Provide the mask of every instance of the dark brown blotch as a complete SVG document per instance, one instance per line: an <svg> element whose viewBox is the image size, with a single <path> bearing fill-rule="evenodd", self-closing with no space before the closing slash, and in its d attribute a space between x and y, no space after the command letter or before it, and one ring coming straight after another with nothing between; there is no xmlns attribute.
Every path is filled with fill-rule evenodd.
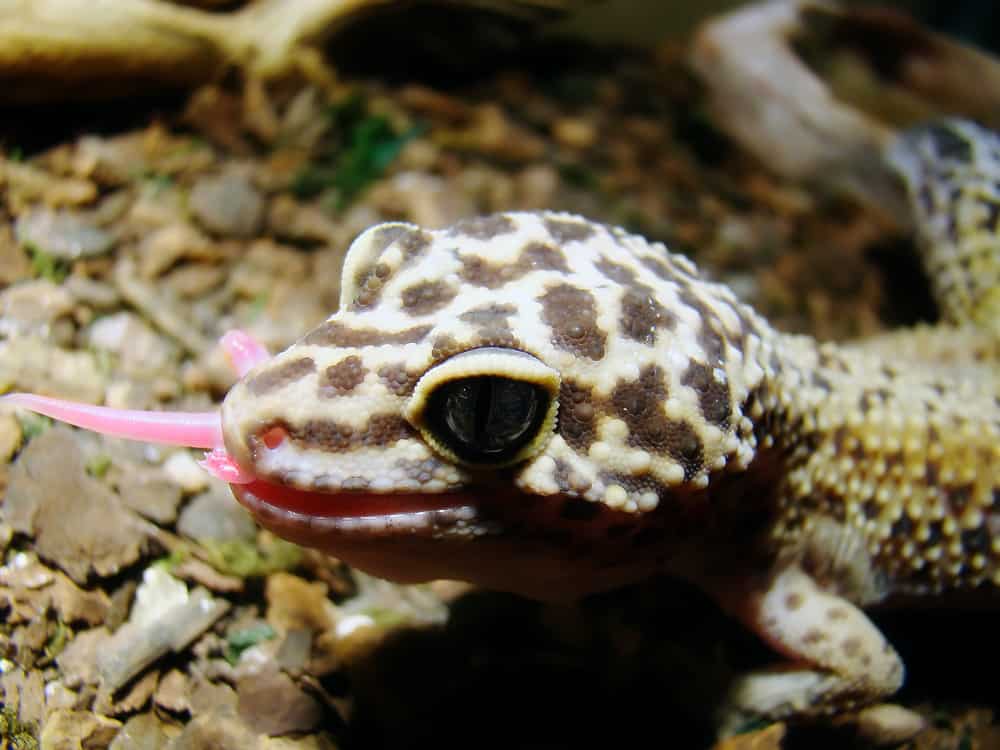
<svg viewBox="0 0 1000 750"><path fill-rule="evenodd" d="M694 428L685 421L678 421L670 420L665 429L666 436L664 441L669 454L683 466L685 473L685 481L689 480L702 470L704 463L704 449L700 438Z"/></svg>
<svg viewBox="0 0 1000 750"><path fill-rule="evenodd" d="M493 304L463 312L458 318L477 327L478 346L493 346L509 348L519 348L519 343L510 325L508 318L516 312L516 308L512 305L506 304L501 305Z"/></svg>
<svg viewBox="0 0 1000 750"><path fill-rule="evenodd" d="M491 289L495 289L519 277L522 272L519 266L515 264L493 264L478 255L466 254L459 257L462 267L458 274L467 283Z"/></svg>
<svg viewBox="0 0 1000 750"><path fill-rule="evenodd" d="M502 327L509 327L508 318L517 312L517 308L510 304L499 304L495 303L471 309L459 315L459 319L472 325L491 328Z"/></svg>
<svg viewBox="0 0 1000 750"><path fill-rule="evenodd" d="M552 341L555 346L593 360L601 360L605 355L606 334L597 324L597 307L593 294L585 289L580 289L569 284L563 283L548 288L539 300L542 306L542 320L552 328L553 334Z"/></svg>
<svg viewBox="0 0 1000 750"><path fill-rule="evenodd" d="M628 444L634 447L641 447L662 452L670 421L663 412L662 405L666 399L668 391L663 371L659 366L649 365L642 370L637 381L620 381L611 393L610 402L614 413L624 421L629 429Z"/></svg>
<svg viewBox="0 0 1000 750"><path fill-rule="evenodd" d="M434 362L439 362L463 351L464 347L450 334L439 334L433 341L432 346L431 357Z"/></svg>
<svg viewBox="0 0 1000 750"><path fill-rule="evenodd" d="M839 622L847 619L849 615L849 610L845 607L840 607L834 606L827 610L826 615L827 620L831 622Z"/></svg>
<svg viewBox="0 0 1000 750"><path fill-rule="evenodd" d="M316 367L313 358L305 357L270 366L247 379L246 384L251 394L259 396L280 389L314 372Z"/></svg>
<svg viewBox="0 0 1000 750"><path fill-rule="evenodd" d="M380 262L361 270L356 277L356 283L358 290L351 305L351 309L358 310L369 308L379 300L385 281L391 276L392 270L387 264Z"/></svg>
<svg viewBox="0 0 1000 750"><path fill-rule="evenodd" d="M810 628L803 636L803 642L809 645L816 645L827 640L827 635L821 630L817 628Z"/></svg>
<svg viewBox="0 0 1000 750"><path fill-rule="evenodd" d="M402 253L404 261L404 265L411 262L420 256L430 247L432 239L430 234L425 230L414 227L402 227L403 231L396 236L395 240Z"/></svg>
<svg viewBox="0 0 1000 750"><path fill-rule="evenodd" d="M533 270L550 270L568 273L569 269L565 256L561 250L548 244L539 242L530 242L522 250L517 264L524 274Z"/></svg>
<svg viewBox="0 0 1000 750"><path fill-rule="evenodd" d="M847 637L841 644L841 648L844 654L849 658L854 658L859 654L862 648L862 642L860 638L856 637Z"/></svg>
<svg viewBox="0 0 1000 750"><path fill-rule="evenodd" d="M545 227L555 240L562 245L570 242L587 240L595 234L596 230L595 225L587 221L571 219L564 219L549 217L544 220Z"/></svg>
<svg viewBox="0 0 1000 750"><path fill-rule="evenodd" d="M631 286L637 283L634 271L627 267L603 257L595 264L595 268L611 280L616 282L625 286Z"/></svg>
<svg viewBox="0 0 1000 750"><path fill-rule="evenodd" d="M458 292L457 288L442 280L420 282L404 289L401 294L401 300L402 308L408 313L414 315L426 315L437 311L444 307L454 299Z"/></svg>
<svg viewBox="0 0 1000 750"><path fill-rule="evenodd" d="M330 420L315 419L307 421L300 426L290 426L284 423L272 425L261 432L265 432L271 427L282 427L293 442L305 448L314 448L330 453L342 453L358 447L383 447L414 435L414 429L401 417L395 414L381 415L375 414L362 429L356 429L349 425Z"/></svg>
<svg viewBox="0 0 1000 750"><path fill-rule="evenodd" d="M786 609L790 611L796 611L804 604L805 598L801 593L792 591L785 596L785 601L784 601Z"/></svg>
<svg viewBox="0 0 1000 750"><path fill-rule="evenodd" d="M419 375L411 375L407 370L404 363L383 365L376 371L380 381L392 394L399 396L407 396L411 394L416 384L419 379Z"/></svg>
<svg viewBox="0 0 1000 750"><path fill-rule="evenodd" d="M370 328L351 328L338 321L327 321L306 335L302 342L311 345L339 347L358 347L384 345L402 345L421 342L433 327L429 325L416 326L400 331L386 331Z"/></svg>
<svg viewBox="0 0 1000 750"><path fill-rule="evenodd" d="M495 214L486 216L472 217L458 221L450 227L449 234L456 236L466 236L481 240L490 240L503 235L513 233L518 228L512 218L503 214Z"/></svg>
<svg viewBox="0 0 1000 750"><path fill-rule="evenodd" d="M593 402L593 396L590 389L567 378L562 381L560 385L558 419L557 431L569 446L581 453L586 453L596 436L596 412Z"/></svg>
<svg viewBox="0 0 1000 750"><path fill-rule="evenodd" d="M368 370L363 366L361 358L355 355L351 355L326 368L319 379L318 393L320 398L331 398L348 394L358 385L363 382Z"/></svg>
<svg viewBox="0 0 1000 750"><path fill-rule="evenodd" d="M692 361L680 380L682 384L693 388L697 393L701 411L706 421L724 430L728 429L730 425L731 406L731 395L728 381L719 382L714 375L713 369L699 361Z"/></svg>
<svg viewBox="0 0 1000 750"><path fill-rule="evenodd" d="M671 266L661 259L653 256L644 255L640 257L640 262L649 270L662 280L669 281L678 279L678 275Z"/></svg>
<svg viewBox="0 0 1000 750"><path fill-rule="evenodd" d="M657 330L662 327L672 327L675 322L674 316L656 300L651 289L638 285L627 290L623 296L620 323L623 334L631 339L650 346L655 344Z"/></svg>

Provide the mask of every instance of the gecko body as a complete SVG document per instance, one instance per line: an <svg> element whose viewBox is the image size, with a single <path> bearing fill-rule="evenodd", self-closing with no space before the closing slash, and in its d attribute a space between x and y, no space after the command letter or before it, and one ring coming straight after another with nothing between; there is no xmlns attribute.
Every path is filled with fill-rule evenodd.
<svg viewBox="0 0 1000 750"><path fill-rule="evenodd" d="M906 135L890 155L911 193L926 265L935 276L943 323L848 346L778 332L725 286L706 279L689 260L623 230L560 213L512 213L469 219L435 232L399 222L372 227L354 242L346 258L339 311L288 349L253 366L224 399L220 433L237 498L265 526L283 537L327 551L358 567L400 581L457 578L542 599L568 599L664 572L694 580L792 663L786 670L749 673L735 682L727 704L732 715L778 717L825 714L864 707L892 694L903 681L903 663L861 608L896 594L921 594L1000 584L1000 407L997 220L1000 146L995 136L967 123L950 121Z"/></svg>

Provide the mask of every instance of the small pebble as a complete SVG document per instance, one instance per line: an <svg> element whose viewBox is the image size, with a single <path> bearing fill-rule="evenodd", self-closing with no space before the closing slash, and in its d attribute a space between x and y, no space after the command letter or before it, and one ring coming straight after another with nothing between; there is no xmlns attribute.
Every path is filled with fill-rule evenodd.
<svg viewBox="0 0 1000 750"><path fill-rule="evenodd" d="M198 464L189 451L177 451L167 458L162 467L163 471L171 481L178 485L187 493L199 492L207 488L209 481L208 475Z"/></svg>
<svg viewBox="0 0 1000 750"><path fill-rule="evenodd" d="M259 230L264 214L264 202L260 193L246 176L238 172L231 171L219 176L200 178L191 190L189 201L190 209L195 218L208 230L224 237L248 238L254 236Z"/></svg>
<svg viewBox="0 0 1000 750"><path fill-rule="evenodd" d="M58 258L70 260L99 255L110 251L115 243L113 236L77 215L66 211L56 211L46 208L39 208L20 215L15 224L15 234L22 247L32 246L43 252Z"/></svg>

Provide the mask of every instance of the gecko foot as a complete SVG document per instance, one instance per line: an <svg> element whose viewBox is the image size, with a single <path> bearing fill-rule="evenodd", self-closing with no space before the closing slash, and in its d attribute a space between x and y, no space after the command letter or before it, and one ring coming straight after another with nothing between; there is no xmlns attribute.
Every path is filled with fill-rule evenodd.
<svg viewBox="0 0 1000 750"><path fill-rule="evenodd" d="M789 661L742 675L733 682L717 719L721 735L736 733L752 719L812 719L836 715L856 717L854 726L870 738L886 737L886 741L897 741L899 736L911 736L923 727L922 719L898 707L888 708L880 701L896 692L903 682L904 670L898 654L864 613L852 603L834 593L822 589L811 576L796 565L789 565L761 582L749 582L731 590L721 598L725 606Z"/></svg>

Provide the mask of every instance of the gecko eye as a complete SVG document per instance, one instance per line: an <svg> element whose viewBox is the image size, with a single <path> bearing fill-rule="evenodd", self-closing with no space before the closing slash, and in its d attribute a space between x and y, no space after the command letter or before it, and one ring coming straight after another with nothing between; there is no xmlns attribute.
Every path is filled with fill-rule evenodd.
<svg viewBox="0 0 1000 750"><path fill-rule="evenodd" d="M496 463L512 457L522 446L531 441L542 424L547 411L549 396L543 388L535 384L503 377L486 375L465 378L444 383L430 395L426 416L429 429L459 457L471 463Z"/></svg>
<svg viewBox="0 0 1000 750"><path fill-rule="evenodd" d="M420 430L423 437L433 449L451 460L474 467L491 468L512 464L536 454L546 443L554 428L559 386L559 374L534 357L520 351L491 347L465 351L431 368L419 381L405 411L406 418Z"/></svg>

